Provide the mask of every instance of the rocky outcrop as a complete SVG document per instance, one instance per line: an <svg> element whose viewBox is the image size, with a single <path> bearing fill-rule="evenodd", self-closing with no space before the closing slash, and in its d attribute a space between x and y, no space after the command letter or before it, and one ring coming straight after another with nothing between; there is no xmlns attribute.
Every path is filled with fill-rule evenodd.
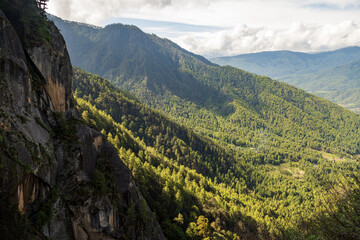
<svg viewBox="0 0 360 240"><path fill-rule="evenodd" d="M161 229L145 201L137 189L130 171L120 159L115 148L98 132L84 125L77 111L71 107L72 68L64 41L56 27L52 23L48 23L51 37L51 44L39 42L35 45L28 44L24 49L24 39L19 39L18 32L0 9L0 239L164 239ZM17 0L18 8L24 7Z"/></svg>
<svg viewBox="0 0 360 240"><path fill-rule="evenodd" d="M1 106L5 106L12 109L15 112L19 112L29 106L31 102L31 86L29 72L28 72L24 53L21 46L20 40L4 14L0 11L0 69L1 91ZM12 79L12 81L6 81L6 79ZM9 90L11 91L4 91Z"/></svg>
<svg viewBox="0 0 360 240"><path fill-rule="evenodd" d="M64 39L54 24L50 24L50 32L52 41L51 42L52 46L50 47L45 43L39 46L28 49L28 52L32 61L40 71L46 81L44 86L47 94L49 95L55 111L63 112L70 108L70 97L72 93L72 67L65 43Z"/></svg>
<svg viewBox="0 0 360 240"><path fill-rule="evenodd" d="M62 193L63 197L56 200L56 205L55 210L58 214L45 227L47 236L52 239L58 239L58 236L66 236L63 228L58 226L66 226L76 239L128 239L128 236L134 236L135 239L164 239L160 228L147 205L142 206L144 200L137 190L129 170L119 158L114 147L105 140L103 136L98 132L81 124L76 124L76 134L72 136L77 138L77 145L67 143L63 143L57 150L58 154L58 160L62 163L61 172L59 172L58 181L62 183L58 187L58 191ZM131 205L139 213L145 211L151 221L147 222L142 222L138 218L130 220L128 211ZM64 205L67 206L68 215L63 214ZM135 220L135 227L130 223ZM100 182L104 175L104 182ZM104 187L105 191L99 189Z"/></svg>

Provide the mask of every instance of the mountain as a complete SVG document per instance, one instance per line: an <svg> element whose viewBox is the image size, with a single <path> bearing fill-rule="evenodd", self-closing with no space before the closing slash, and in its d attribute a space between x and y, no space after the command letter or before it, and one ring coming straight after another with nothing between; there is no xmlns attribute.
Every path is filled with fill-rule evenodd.
<svg viewBox="0 0 360 240"><path fill-rule="evenodd" d="M192 76L184 71L179 71L180 64L172 64L176 61L180 62L183 54L199 62L209 65L214 65L204 58L183 50L178 46L168 40L161 39L153 35L146 34L134 26L116 24L107 26L103 29L92 26L63 21L56 17L50 16L59 27L65 38L69 37L67 44L71 55L72 63L94 74L98 74L114 81L118 86L123 85L127 85L127 89L132 88L141 82L148 88L155 92L162 92L166 89L183 98L191 98L192 101L201 101L200 97L197 90L200 89L208 95L213 95L214 91L210 88L194 80ZM96 56L101 56L101 58L95 57Z"/></svg>
<svg viewBox="0 0 360 240"><path fill-rule="evenodd" d="M231 65L258 74L269 76L278 80L288 83L325 98L356 111L359 105L357 101L350 101L347 105L334 96L343 95L347 92L355 88L359 88L359 75L360 67L359 63L360 57L360 47L349 47L335 51L310 54L304 53L286 51L264 52L240 55L231 57L223 57L212 59L213 62L223 65ZM347 99L353 99L353 96Z"/></svg>
<svg viewBox="0 0 360 240"><path fill-rule="evenodd" d="M0 0L0 7L0 173L0 239L161 239L165 239L163 232L136 185L129 169L119 157L117 151L101 133L87 126L75 108L72 93L72 68L64 39L54 24L46 19L44 12L37 7L37 2L30 0Z"/></svg>
<svg viewBox="0 0 360 240"><path fill-rule="evenodd" d="M349 47L334 51L317 53L306 53L286 51L263 52L226 57L222 57L211 59L212 61L221 65L229 65L258 74L263 75L278 79L276 78L297 73L312 72L316 72L325 68L329 68L347 64L355 61L360 60L360 47Z"/></svg>
<svg viewBox="0 0 360 240"><path fill-rule="evenodd" d="M330 68L313 73L300 74L280 77L279 80L290 83L319 96L330 100L355 112L360 112L359 92L360 82L359 73L360 75L360 61L356 61L347 64Z"/></svg>
<svg viewBox="0 0 360 240"><path fill-rule="evenodd" d="M145 34L135 27L116 24L101 28L63 21L58 18L52 18L64 34L74 64L90 72L106 77L116 85L128 90L141 100L150 106L165 112L180 124L185 124L196 132L214 139L224 146L231 147L259 148L263 146L261 136L268 136L266 147L276 146L278 142L285 145L295 142L306 148L326 149L340 153L356 154L359 150L356 141L357 135L348 134L348 130L357 132L359 117L335 105L283 83L278 82L266 77L258 76L229 66L223 67L212 64L202 57L190 53L168 40L159 38L154 35ZM80 43L84 32L96 31L96 33L86 36L90 43L85 51L72 47ZM89 65L87 61L97 62L103 69ZM85 27L86 31L78 31L76 26ZM75 59L86 59L79 62ZM127 67L119 68L125 64ZM297 149L294 154L298 153Z"/></svg>
<svg viewBox="0 0 360 240"><path fill-rule="evenodd" d="M324 98L330 99L340 105L353 111L357 113L360 113L360 88L354 88L356 89L351 89L332 91L320 91L316 92L316 94Z"/></svg>
<svg viewBox="0 0 360 240"><path fill-rule="evenodd" d="M158 219L166 237L170 239L196 239L204 237L230 239L255 239L304 238L302 231L281 232L281 228L287 229L295 226L299 219L310 219L321 215L320 198L328 198L323 183L317 179L325 177L327 171L332 171L332 180L345 173L340 169L346 166L356 166L346 159L343 165L338 160L334 166L330 160L319 157L316 168L311 164L301 163L281 164L280 166L264 164L258 165L253 163L265 156L259 152L245 151L238 155L195 133L190 129L177 124L159 112L149 108L128 93L120 90L104 79L74 67L74 89L77 106L85 121L101 131L118 150L121 158L131 169L140 189L151 209L157 213ZM330 218L325 223L332 223Z"/></svg>
<svg viewBox="0 0 360 240"><path fill-rule="evenodd" d="M278 78L284 81L289 82L302 88L307 91L314 91L312 92L321 91L335 91L352 89L360 87L359 75L360 71L360 61L356 61L343 65L330 68L312 73L305 73L294 76L290 75L289 76L285 76ZM301 80L297 79L301 75Z"/></svg>
<svg viewBox="0 0 360 240"><path fill-rule="evenodd" d="M88 74L76 68L74 86L78 107L86 122L93 125L118 147L119 154L133 172L143 194L151 209L155 211L166 237L173 239L221 238L276 239L282 237L290 239L300 238L312 233L309 228L300 228L307 225L298 219L309 221L327 209L321 199L330 199L328 192L329 186L336 185L341 177L350 174L349 169L358 169L357 156L360 152L359 116L337 105L289 85L228 66L215 65L200 56L188 52L168 40L144 33L134 26L115 24L101 28L63 20L52 17L64 35L73 64L91 72L108 78L115 87L101 77ZM120 91L116 86L131 93Z"/></svg>
<svg viewBox="0 0 360 240"><path fill-rule="evenodd" d="M345 179L358 169L359 139L359 116L336 105L288 85L234 68L215 65L201 57L186 51L168 40L145 34L133 26L113 25L103 28L62 21L64 33L76 35L65 36L78 44L69 46L70 51L77 51L79 64L84 63L110 76L113 83L135 94L119 89L103 78L88 73L76 67L72 70L64 40L55 26L47 20L34 1L2 1L0 7L7 15L1 13L0 40L1 120L0 131L0 229L1 239L180 239L286 239L319 238L327 235L308 226L324 217L334 226L327 211L338 211L337 205L329 208L329 201L339 204L351 201L351 191L339 191L336 199L329 192L332 186L341 187L339 179ZM353 215L340 212L335 216L341 220Z"/></svg>
<svg viewBox="0 0 360 240"><path fill-rule="evenodd" d="M288 85L230 67L221 67L182 49L170 41L142 33L139 29L130 26L114 25L104 29L82 24L67 22L78 36L71 38L78 41L80 35L89 40L89 49L79 51L79 60L85 55L96 58L88 61L91 66L108 73L107 61L113 61L112 81L133 92L136 96L113 85L107 80L72 66L64 39L55 25L46 19L45 13L31 0L0 0L0 239L238 239L257 239L356 238L357 232L358 193L359 183L354 172L358 169L359 139L359 116L331 103ZM340 179L351 179L345 185ZM336 225L343 226L334 231Z"/></svg>
<svg viewBox="0 0 360 240"><path fill-rule="evenodd" d="M160 113L145 106L129 94L116 88L106 80L76 68L74 68L74 87L77 104L85 120L91 123L100 131L117 147L120 155L134 173L135 178L150 207L156 212L166 237L170 239L183 239L214 236L222 236L228 238L249 237L257 239L258 232L248 221L256 222L246 212L236 209L237 204L227 199L219 192L224 191L243 201L249 202L248 196L232 186L235 182L244 186L245 181L250 185L250 174L253 170L252 166L240 161L229 152L208 139L200 136L183 126L178 125ZM217 225L215 229L208 229L204 234L199 234L195 231L201 219ZM242 230L234 228L238 223L244 226ZM224 176L231 172L233 179ZM226 210L227 206L234 209L230 211ZM194 232L192 238L189 229ZM250 203L257 200L251 198ZM210 180L217 179L217 183Z"/></svg>

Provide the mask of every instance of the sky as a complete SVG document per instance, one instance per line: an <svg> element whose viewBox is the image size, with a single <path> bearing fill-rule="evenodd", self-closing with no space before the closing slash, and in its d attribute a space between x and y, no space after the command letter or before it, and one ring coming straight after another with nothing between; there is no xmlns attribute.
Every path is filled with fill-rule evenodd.
<svg viewBox="0 0 360 240"><path fill-rule="evenodd" d="M64 19L102 26L112 23L132 24L140 27L143 31L167 38L175 42L185 49L209 58L221 56L229 56L254 52L284 50L307 52L313 52L328 51L350 46L360 46L360 0L223 0L100 0L50 0L48 4L48 12Z"/></svg>

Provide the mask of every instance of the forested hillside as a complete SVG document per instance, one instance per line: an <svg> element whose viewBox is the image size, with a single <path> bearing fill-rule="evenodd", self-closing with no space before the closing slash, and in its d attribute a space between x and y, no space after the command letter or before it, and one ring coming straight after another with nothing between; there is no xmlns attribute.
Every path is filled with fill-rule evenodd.
<svg viewBox="0 0 360 240"><path fill-rule="evenodd" d="M349 47L335 51L310 54L297 52L284 51L264 52L227 57L223 57L212 59L213 62L223 65L229 65L258 74L265 75L284 82L288 83L348 108L355 112L359 112L359 102L353 89L358 88L360 83L359 78L359 74L360 68L359 64L360 54L360 47Z"/></svg>
<svg viewBox="0 0 360 240"><path fill-rule="evenodd" d="M356 113L360 113L360 88L357 88L353 89L342 90L332 91L319 91L315 93L323 98L330 99L340 105L355 112Z"/></svg>
<svg viewBox="0 0 360 240"><path fill-rule="evenodd" d="M326 193L329 181L333 183L350 168L354 169L358 165L350 158L340 158L331 154L327 155L311 150L308 157L314 157L315 165L308 158L275 165L261 163L265 154L260 150L249 150L236 151L224 148L210 140L200 136L183 126L178 125L157 111L149 109L128 93L117 89L106 80L74 68L74 88L77 104L85 121L103 133L118 149L121 159L125 161L133 173L139 186L151 209L156 212L165 235L170 239L194 239L210 237L215 239L220 238L233 239L244 238L249 239L302 237L306 235L298 224L300 219L309 221L326 208L321 207L323 199L329 197ZM331 160L332 156L336 161L334 166ZM311 233L310 228L305 229Z"/></svg>
<svg viewBox="0 0 360 240"><path fill-rule="evenodd" d="M285 84L231 67L222 67L211 64L202 57L189 53L170 41L159 38L154 35L147 35L135 27L118 24L108 26L104 28L96 28L75 23L67 22L54 18L64 34L73 62L88 71L107 77L116 85L128 90L146 104L167 113L174 120L193 129L198 133L216 140L220 144L240 151L250 149L262 150L265 156L261 161L279 163L291 160L300 160L303 153L314 159L312 149L350 155L359 154L359 129L360 117L336 105ZM86 51L73 47L82 42L82 36L91 42ZM93 67L88 61L96 63L97 67ZM93 31L97 32L89 35L83 34ZM80 27L88 30L78 31Z"/></svg>
<svg viewBox="0 0 360 240"><path fill-rule="evenodd" d="M318 72L295 75L280 77L279 80L290 83L303 89L319 96L325 98L357 113L360 113L360 102L359 98L360 78L360 61L351 62L351 63L331 68L327 68Z"/></svg>

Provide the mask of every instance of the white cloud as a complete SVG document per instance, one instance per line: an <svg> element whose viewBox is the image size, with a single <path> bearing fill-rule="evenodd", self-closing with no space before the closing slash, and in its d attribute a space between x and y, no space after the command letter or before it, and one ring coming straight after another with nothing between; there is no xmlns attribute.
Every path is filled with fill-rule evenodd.
<svg viewBox="0 0 360 240"><path fill-rule="evenodd" d="M358 0L340 0L342 1L336 0L316 1L310 0L306 0L304 1L298 2L302 4L302 5L311 8L321 8L337 10L346 10L352 8L359 8L360 6L360 1Z"/></svg>
<svg viewBox="0 0 360 240"><path fill-rule="evenodd" d="M269 50L279 50L312 51L327 50L354 45L359 45L359 28L360 0L240 0L109 0L105 1L93 0L49 0L49 12L65 19L100 25L112 18L120 17L125 18L135 18L183 23L195 25L214 26L230 29L222 31L207 30L194 32L172 29L172 33L149 26L147 30L176 41L179 45L191 51L209 56L220 55L228 55Z"/></svg>
<svg viewBox="0 0 360 240"><path fill-rule="evenodd" d="M49 0L49 12L58 16L66 19L85 22L95 24L100 24L110 17L130 17L146 19L179 22L199 25L232 26L239 24L244 24L260 26L264 25L279 26L285 26L290 22L297 21L321 23L351 19L353 20L358 18L360 11L360 0L252 0L109 0L105 1L95 0L78 0L74 1L66 0Z"/></svg>
<svg viewBox="0 0 360 240"><path fill-rule="evenodd" d="M105 1L95 0L78 0L74 1L66 0L53 0L48 2L49 13L53 14L66 19L100 25L104 20L111 17L128 16L147 16L150 18L154 18L159 15L165 17L161 12L168 11L170 12L181 9L189 9L193 8L196 9L205 7L212 1L208 0L109 0Z"/></svg>
<svg viewBox="0 0 360 240"><path fill-rule="evenodd" d="M305 24L301 22L293 22L288 30L281 30L271 29L263 27L259 28L253 28L246 25L239 25L232 29L213 33L201 34L193 33L186 36L182 36L172 39L173 40L190 51L210 57L217 56L232 55L264 51L286 50L312 52L328 50L332 50L344 47L351 46L360 45L360 23L352 21L345 21L335 24L327 24L323 25L315 24Z"/></svg>

